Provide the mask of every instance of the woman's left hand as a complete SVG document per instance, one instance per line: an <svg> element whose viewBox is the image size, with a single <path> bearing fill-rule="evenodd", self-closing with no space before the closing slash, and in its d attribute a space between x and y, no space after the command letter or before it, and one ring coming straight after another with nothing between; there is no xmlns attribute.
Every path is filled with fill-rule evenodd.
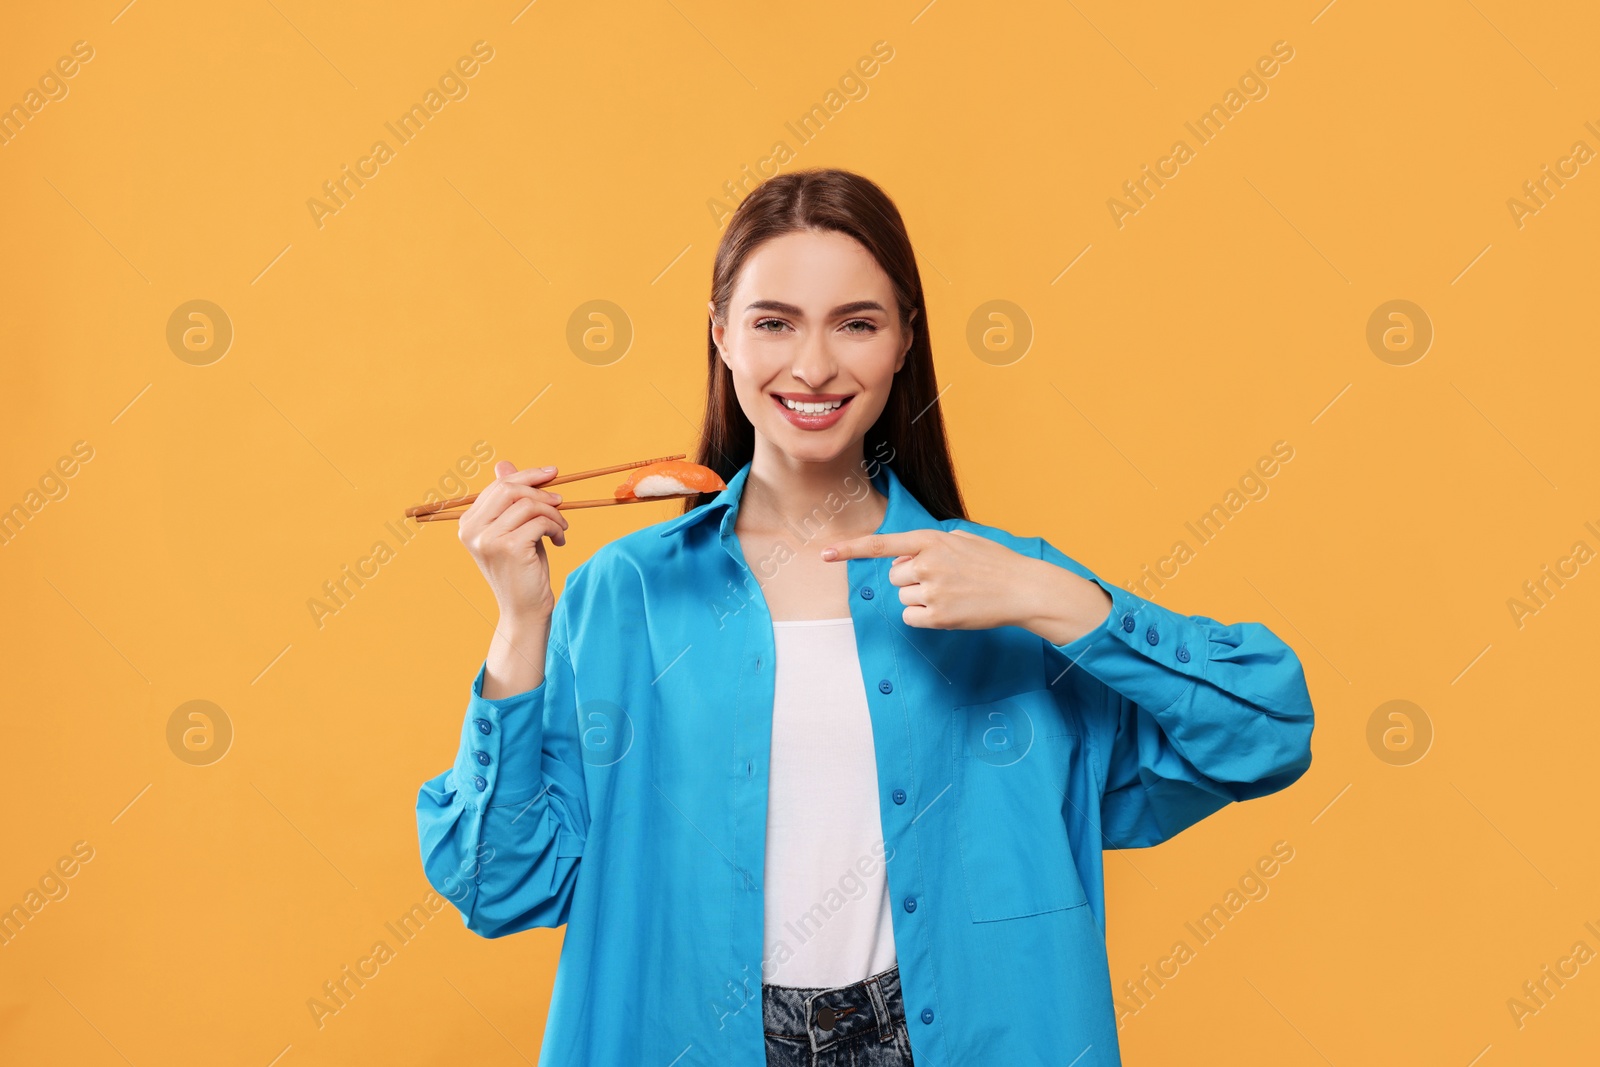
<svg viewBox="0 0 1600 1067"><path fill-rule="evenodd" d="M897 533L870 535L836 543L821 550L823 560L838 561L860 558L894 557L888 580L899 589L903 621L910 627L944 629L982 629L1014 624L1040 634L1056 644L1065 644L1093 628L1109 614L1111 599L1096 583L1043 560L1023 555L994 541L962 530L921 529Z"/></svg>

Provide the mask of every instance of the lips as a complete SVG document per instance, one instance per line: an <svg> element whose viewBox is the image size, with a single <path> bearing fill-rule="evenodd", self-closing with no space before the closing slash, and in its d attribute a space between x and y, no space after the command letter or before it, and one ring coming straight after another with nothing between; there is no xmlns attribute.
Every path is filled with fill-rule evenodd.
<svg viewBox="0 0 1600 1067"><path fill-rule="evenodd" d="M770 394L776 407L791 424L801 429L813 431L826 429L838 422L853 398L853 394L827 394L778 393ZM784 400L792 401L804 408L811 407L810 411L791 408ZM838 405L828 410L819 409L818 405L833 405L836 401Z"/></svg>

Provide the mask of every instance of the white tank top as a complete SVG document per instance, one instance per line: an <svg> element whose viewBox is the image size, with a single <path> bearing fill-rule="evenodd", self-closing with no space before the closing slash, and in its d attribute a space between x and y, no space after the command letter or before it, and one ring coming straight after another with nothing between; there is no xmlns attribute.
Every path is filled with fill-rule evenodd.
<svg viewBox="0 0 1600 1067"><path fill-rule="evenodd" d="M776 651L774 706L764 872L765 936L763 982L792 987L832 987L855 982L890 968L896 962L885 866L872 728L851 618L773 622Z"/></svg>

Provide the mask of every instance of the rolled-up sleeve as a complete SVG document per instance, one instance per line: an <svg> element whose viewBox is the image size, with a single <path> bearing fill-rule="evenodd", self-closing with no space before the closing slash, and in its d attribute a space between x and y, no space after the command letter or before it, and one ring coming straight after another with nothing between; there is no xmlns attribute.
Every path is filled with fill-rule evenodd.
<svg viewBox="0 0 1600 1067"><path fill-rule="evenodd" d="M1313 712L1302 664L1294 651L1260 622L1223 624L1205 616L1181 614L1105 581L1042 539L1038 540L1040 558L1095 582L1112 597L1111 611L1101 624L1069 643L1049 646L1062 659L1061 670L1082 671L1100 684L1087 689L1100 697L1099 707L1084 709L1101 776L1101 828L1106 848L1143 847L1161 843L1230 802L1257 798L1285 788L1310 767Z"/></svg>
<svg viewBox="0 0 1600 1067"><path fill-rule="evenodd" d="M492 701L481 696L486 664L481 665L472 681L453 767L421 785L416 804L419 840L425 874L436 890L458 907L468 928L485 937L497 937L534 927L551 927L565 924L587 833L587 810L575 695L575 676L565 637L565 612L558 601L549 644L544 680L533 690Z"/></svg>

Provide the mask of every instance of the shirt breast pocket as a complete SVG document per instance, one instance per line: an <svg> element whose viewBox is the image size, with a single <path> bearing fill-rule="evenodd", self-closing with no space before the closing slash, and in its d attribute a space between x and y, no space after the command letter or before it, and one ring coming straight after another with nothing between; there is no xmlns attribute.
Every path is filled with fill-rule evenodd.
<svg viewBox="0 0 1600 1067"><path fill-rule="evenodd" d="M955 818L967 900L973 922L1013 919L1081 906L1087 901L1073 858L1063 814L1066 783L1081 738L1074 723L1064 717L1047 689L1035 689L990 702L954 707L952 717Z"/></svg>

